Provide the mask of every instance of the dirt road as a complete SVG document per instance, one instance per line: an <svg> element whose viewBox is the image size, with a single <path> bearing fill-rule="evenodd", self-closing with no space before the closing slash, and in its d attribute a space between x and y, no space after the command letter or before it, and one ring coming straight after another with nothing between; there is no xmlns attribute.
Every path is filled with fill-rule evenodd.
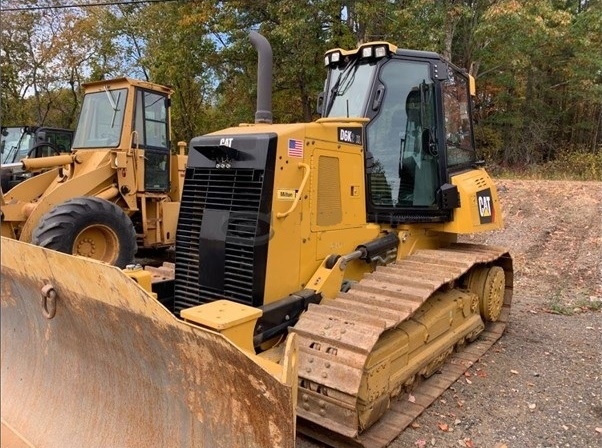
<svg viewBox="0 0 602 448"><path fill-rule="evenodd" d="M505 230L465 240L508 247L514 257L515 279L513 306L508 329L500 341L390 445L394 448L415 447L520 448L584 447L602 447L602 284L602 182L499 180L498 184L506 226ZM297 444L301 448L322 448L322 444L300 437Z"/></svg>

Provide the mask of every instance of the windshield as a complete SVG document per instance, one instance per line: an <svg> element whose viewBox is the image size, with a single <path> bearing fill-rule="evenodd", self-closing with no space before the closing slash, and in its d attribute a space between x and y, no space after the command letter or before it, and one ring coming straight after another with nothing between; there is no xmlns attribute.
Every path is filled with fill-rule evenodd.
<svg viewBox="0 0 602 448"><path fill-rule="evenodd" d="M30 134L24 134L24 129L21 127L6 127L2 129L1 137L2 159L3 164L16 162L25 157L27 154L29 148L30 138ZM23 136L23 140L20 142L22 136Z"/></svg>
<svg viewBox="0 0 602 448"><path fill-rule="evenodd" d="M356 59L343 68L332 69L329 78L329 84L326 91L328 95L327 102L325 117L363 117L367 98L370 93L370 86L376 65L373 63L369 64L363 63Z"/></svg>
<svg viewBox="0 0 602 448"><path fill-rule="evenodd" d="M86 94L83 103L77 129L75 135L73 146L75 148L93 148L116 147L119 145L122 131L125 106L127 95L127 89L109 90Z"/></svg>

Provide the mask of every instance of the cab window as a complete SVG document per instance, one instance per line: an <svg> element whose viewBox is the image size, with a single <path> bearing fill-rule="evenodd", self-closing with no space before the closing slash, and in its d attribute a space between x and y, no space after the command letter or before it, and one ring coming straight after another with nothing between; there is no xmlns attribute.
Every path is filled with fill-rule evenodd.
<svg viewBox="0 0 602 448"><path fill-rule="evenodd" d="M448 75L448 80L443 83L443 102L445 121L446 149L448 167L452 168L472 164L476 158L471 126L469 103L469 91L468 80L461 74L450 68Z"/></svg>
<svg viewBox="0 0 602 448"><path fill-rule="evenodd" d="M385 92L378 113L367 126L368 164L368 185L372 204L378 207L421 207L435 204L436 192L439 185L438 172L438 157L431 145L434 133L434 85L430 77L429 64L425 63L392 59L383 65L378 78Z"/></svg>
<svg viewBox="0 0 602 448"><path fill-rule="evenodd" d="M141 149L145 149L144 181L146 191L164 192L169 190L169 161L170 151L169 146L168 121L167 96L156 93L138 89L136 95L135 129L136 137L134 144Z"/></svg>
<svg viewBox="0 0 602 448"><path fill-rule="evenodd" d="M166 97L157 93L140 90L138 90L136 100L136 115L135 128L137 135L137 143L140 148L147 148L168 149L169 144L168 139L168 121Z"/></svg>

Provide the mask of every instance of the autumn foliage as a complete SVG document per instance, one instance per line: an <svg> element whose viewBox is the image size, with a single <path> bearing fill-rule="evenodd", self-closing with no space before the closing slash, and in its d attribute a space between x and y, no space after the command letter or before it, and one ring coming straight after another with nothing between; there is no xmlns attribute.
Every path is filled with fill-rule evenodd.
<svg viewBox="0 0 602 448"><path fill-rule="evenodd" d="M400 47L437 51L472 73L478 82L475 113L477 141L484 157L496 166L525 169L546 166L545 170L578 162L589 178L600 179L602 144L602 1L488 0L457 1L397 0L384 2L333 0L304 1L230 0L225 2L156 0L142 3L117 0L110 5L75 8L70 0L4 0L0 8L1 28L0 56L1 86L1 125L31 124L75 127L83 82L126 75L173 86L176 92L173 99L173 141L184 140L231 125L252 121L255 107L256 55L248 40L248 30L257 29L271 41L274 54L273 106L275 122L309 121L316 118L315 105L324 80L323 53L333 47L349 48L370 40L387 40Z"/></svg>

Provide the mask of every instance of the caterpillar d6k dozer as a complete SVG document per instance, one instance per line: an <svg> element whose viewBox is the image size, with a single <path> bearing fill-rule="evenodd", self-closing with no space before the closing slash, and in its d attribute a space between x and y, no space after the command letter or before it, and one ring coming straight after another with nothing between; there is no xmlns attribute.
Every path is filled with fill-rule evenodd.
<svg viewBox="0 0 602 448"><path fill-rule="evenodd" d="M475 89L470 77L434 53L399 49L385 42L367 43L352 51L332 50L326 56L328 75L321 103L322 118L306 124L271 124L271 48L264 38L253 32L251 38L259 53L258 106L254 123L198 137L190 142L176 240L175 268L124 269L2 238L2 417L4 446L86 447L293 447L296 429L333 446L385 447L500 337L508 317L512 293L512 260L506 249L457 242L458 235L502 228L502 216L494 183L476 160L472 134L470 93Z"/></svg>
<svg viewBox="0 0 602 448"><path fill-rule="evenodd" d="M185 144L181 143L179 155L170 154L170 98L172 90L164 86L126 78L85 83L82 108L70 153L40 158L27 157L19 161L20 169L30 172L46 171L3 192L1 206L2 220L1 235L60 251L93 258L123 267L132 262L138 247L149 248L165 248L174 245L181 190L186 158L184 153Z"/></svg>

